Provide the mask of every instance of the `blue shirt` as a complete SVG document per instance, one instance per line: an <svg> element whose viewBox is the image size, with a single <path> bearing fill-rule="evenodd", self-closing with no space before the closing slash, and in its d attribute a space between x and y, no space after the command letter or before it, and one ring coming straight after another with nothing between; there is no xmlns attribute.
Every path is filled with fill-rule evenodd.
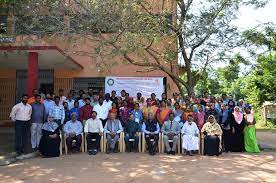
<svg viewBox="0 0 276 183"><path fill-rule="evenodd" d="M83 107L84 105L85 107L86 102L85 104L85 100L80 99L79 101L78 99L79 104L79 108Z"/></svg>
<svg viewBox="0 0 276 183"><path fill-rule="evenodd" d="M55 120L61 120L61 124L63 124L65 117L65 111L63 106L62 105L58 105L54 104L50 109L49 111L49 115L54 117Z"/></svg>
<svg viewBox="0 0 276 183"><path fill-rule="evenodd" d="M64 131L67 137L69 133L76 133L74 134L78 135L82 134L83 128L83 127L80 121L76 121L74 122L71 120L67 122L64 126Z"/></svg>
<svg viewBox="0 0 276 183"><path fill-rule="evenodd" d="M132 113L134 116L135 122L142 123L143 117L142 111L140 110L138 110L138 111L134 109L132 112Z"/></svg>
<svg viewBox="0 0 276 183"><path fill-rule="evenodd" d="M46 116L47 114L48 116L50 108L54 105L54 101L52 100L47 100L47 99L43 101L43 103L45 107Z"/></svg>
<svg viewBox="0 0 276 183"><path fill-rule="evenodd" d="M76 113L77 114L77 118L79 121L80 115L80 108L72 108L70 111L70 115L71 117L72 113Z"/></svg>

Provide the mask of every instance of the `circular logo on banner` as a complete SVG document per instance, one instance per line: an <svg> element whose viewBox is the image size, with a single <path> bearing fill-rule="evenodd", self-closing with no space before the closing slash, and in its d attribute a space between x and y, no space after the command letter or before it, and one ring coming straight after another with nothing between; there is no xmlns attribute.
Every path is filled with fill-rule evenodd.
<svg viewBox="0 0 276 183"><path fill-rule="evenodd" d="M110 86L114 85L114 79L108 79L107 82L108 85Z"/></svg>

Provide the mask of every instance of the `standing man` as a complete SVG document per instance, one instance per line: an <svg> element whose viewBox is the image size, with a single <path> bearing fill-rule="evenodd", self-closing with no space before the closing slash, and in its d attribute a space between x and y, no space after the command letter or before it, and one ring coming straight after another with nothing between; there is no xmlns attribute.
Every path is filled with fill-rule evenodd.
<svg viewBox="0 0 276 183"><path fill-rule="evenodd" d="M96 155L100 148L100 145L101 137L103 134L103 128L101 120L98 118L97 117L97 113L94 111L93 110L91 118L87 120L84 128L84 132L87 134L86 138L87 142L87 147L89 155ZM92 139L96 139L96 141L92 141Z"/></svg>
<svg viewBox="0 0 276 183"><path fill-rule="evenodd" d="M10 116L11 120L15 122L15 146L17 154L20 155L24 153L24 149L26 148L27 141L29 129L29 122L31 118L32 110L32 109L31 105L27 104L28 99L28 95L26 94L25 93L22 97L22 101L14 106L11 111Z"/></svg>
<svg viewBox="0 0 276 183"><path fill-rule="evenodd" d="M176 145L177 147L178 141L178 135L180 131L179 124L178 122L174 120L174 113L170 113L169 116L169 120L164 123L162 127L162 133L164 134L163 138L165 146L166 146L166 150L167 154L170 154L175 155ZM173 140L173 146L171 147L169 143L169 140Z"/></svg>
<svg viewBox="0 0 276 183"><path fill-rule="evenodd" d="M90 104L90 99L88 96L85 100L85 106L81 107L80 110L80 120L85 127L85 121L89 119L90 117L91 119L91 113L92 115L93 108Z"/></svg>
<svg viewBox="0 0 276 183"><path fill-rule="evenodd" d="M60 105L63 105L63 102L65 102L66 98L64 95L64 90L63 89L59 89Z"/></svg>
<svg viewBox="0 0 276 183"><path fill-rule="evenodd" d="M75 100L73 100L72 96L73 98L72 93L68 93L67 97L68 98L64 101L68 103L68 108L69 112L73 107L74 109L74 104Z"/></svg>
<svg viewBox="0 0 276 183"><path fill-rule="evenodd" d="M102 122L103 126L105 126L106 121L107 121L109 110L108 106L103 104L103 98L99 98L99 102L98 104L94 106L94 112L95 110L98 115L98 117Z"/></svg>
<svg viewBox="0 0 276 183"><path fill-rule="evenodd" d="M54 102L51 97L50 93L47 93L46 96L46 98L43 103L45 108L46 115L46 119L47 119L49 112L50 108L54 105Z"/></svg>
<svg viewBox="0 0 276 183"><path fill-rule="evenodd" d="M155 118L153 113L149 113L148 116L147 120L143 123L142 128L142 130L145 134L145 139L149 150L149 154L151 155L155 155L157 146L158 146L159 137L159 133L160 129L159 125L156 119ZM151 142L151 139L153 139L153 142Z"/></svg>
<svg viewBox="0 0 276 183"><path fill-rule="evenodd" d="M42 135L42 126L43 124L46 120L46 114L45 107L41 102L41 97L40 95L36 95L35 97L36 101L31 105L32 107L31 124L31 139L32 149L34 153L37 149L38 149L40 140Z"/></svg>
<svg viewBox="0 0 276 183"><path fill-rule="evenodd" d="M125 140L126 147L126 151L129 152L131 152L132 148L133 147L134 152L137 152L138 148L139 141L139 137L138 132L140 132L140 125L135 120L134 114L130 114L129 119L126 124L124 130L125 136L124 140ZM130 139L134 139L134 147L131 144Z"/></svg>
<svg viewBox="0 0 276 183"><path fill-rule="evenodd" d="M111 98L110 99L112 102L117 104L118 102L118 98L116 96L116 92L114 89L111 93Z"/></svg>
<svg viewBox="0 0 276 183"><path fill-rule="evenodd" d="M36 101L35 98L35 96L39 94L39 93L38 89L33 89L32 92L32 97L28 98L28 99L27 103L31 105L33 103ZM42 98L41 103L43 103L43 99Z"/></svg>
<svg viewBox="0 0 276 183"><path fill-rule="evenodd" d="M59 96L55 96L54 99L55 104L50 108L49 112L49 116L52 116L54 118L54 122L55 122L60 126L64 123L65 117L65 113L63 105L58 104L60 103L60 98Z"/></svg>
<svg viewBox="0 0 276 183"><path fill-rule="evenodd" d="M64 126L64 130L66 138L66 144L68 148L68 152L72 152L74 150L80 152L80 148L82 143L82 135L83 127L80 121L77 120L77 116L76 113L72 113L71 118L71 120L67 122ZM73 140L76 140L76 144L75 149L74 149L73 144Z"/></svg>
<svg viewBox="0 0 276 183"><path fill-rule="evenodd" d="M117 153L118 151L115 147L115 146L118 141L120 137L120 134L123 130L121 123L117 118L116 120L116 114L114 113L110 113L110 117L106 122L104 129L106 134L107 142L107 143L109 147L106 151L107 154L111 153L109 152Z"/></svg>
<svg viewBox="0 0 276 183"><path fill-rule="evenodd" d="M110 99L110 94L108 93L105 94L105 99L103 103L105 105L110 109L112 108L112 101Z"/></svg>
<svg viewBox="0 0 276 183"><path fill-rule="evenodd" d="M183 148L186 152L186 154L191 156L193 155L193 151L198 151L199 149L199 130L195 122L193 122L193 118L192 115L188 115L188 122L184 123L184 124L181 131L183 141L182 146L182 150Z"/></svg>

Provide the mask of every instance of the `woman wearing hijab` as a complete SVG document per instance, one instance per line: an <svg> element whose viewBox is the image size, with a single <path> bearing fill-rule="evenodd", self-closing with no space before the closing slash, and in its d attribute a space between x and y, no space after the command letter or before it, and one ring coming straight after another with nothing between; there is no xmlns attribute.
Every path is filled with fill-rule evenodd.
<svg viewBox="0 0 276 183"><path fill-rule="evenodd" d="M59 137L60 131L59 126L54 120L53 116L48 116L48 118L47 122L44 123L42 127L42 137L40 141L39 148L40 153L45 157L57 157L60 155L60 151L59 149L61 141L60 136Z"/></svg>
<svg viewBox="0 0 276 183"><path fill-rule="evenodd" d="M216 155L217 157L220 153L220 140L219 136L223 135L222 134L222 130L220 126L213 115L210 115L207 120L207 121L203 126L201 130L201 132L205 135L204 140L204 155L212 156Z"/></svg>
<svg viewBox="0 0 276 183"><path fill-rule="evenodd" d="M235 152L243 152L244 150L244 132L243 132L245 125L244 117L240 110L240 109L237 105L234 109L234 111L231 116L230 122L231 130L232 130L230 146L230 151Z"/></svg>
<svg viewBox="0 0 276 183"><path fill-rule="evenodd" d="M260 150L257 143L255 127L255 122L254 115L251 111L251 107L248 105L246 105L245 108L245 121L246 125L244 131L244 140L245 148L246 152L253 153L259 153L260 151Z"/></svg>

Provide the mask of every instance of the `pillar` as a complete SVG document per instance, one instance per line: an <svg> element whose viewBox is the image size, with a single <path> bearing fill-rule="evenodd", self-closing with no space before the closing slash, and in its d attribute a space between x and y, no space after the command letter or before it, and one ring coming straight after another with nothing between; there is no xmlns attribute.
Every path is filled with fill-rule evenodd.
<svg viewBox="0 0 276 183"><path fill-rule="evenodd" d="M32 95L32 90L38 87L38 53L36 52L29 52L28 61L28 67L27 84L27 91L30 98Z"/></svg>

